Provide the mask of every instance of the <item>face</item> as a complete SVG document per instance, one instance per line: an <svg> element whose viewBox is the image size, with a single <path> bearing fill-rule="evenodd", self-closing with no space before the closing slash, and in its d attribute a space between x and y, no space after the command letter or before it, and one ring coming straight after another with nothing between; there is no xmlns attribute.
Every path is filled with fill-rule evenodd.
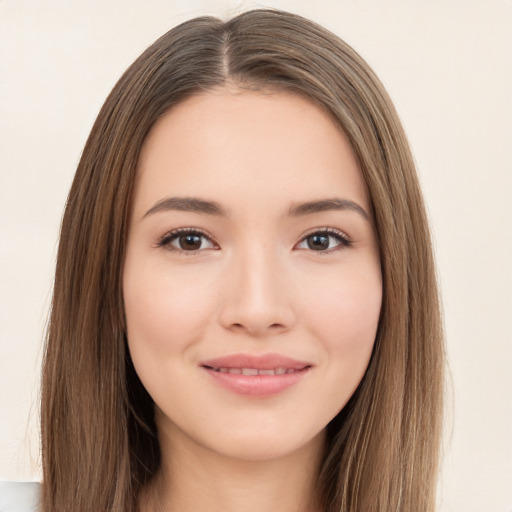
<svg viewBox="0 0 512 512"><path fill-rule="evenodd" d="M185 438L189 444L226 456L254 460L277 458L295 452L321 437L328 422L343 408L362 378L370 358L378 324L382 293L380 264L366 187L349 143L327 114L305 99L291 94L218 89L192 97L174 107L156 123L143 145L138 168L123 279L128 345L137 374L156 404L156 418L161 438L173 443Z"/></svg>

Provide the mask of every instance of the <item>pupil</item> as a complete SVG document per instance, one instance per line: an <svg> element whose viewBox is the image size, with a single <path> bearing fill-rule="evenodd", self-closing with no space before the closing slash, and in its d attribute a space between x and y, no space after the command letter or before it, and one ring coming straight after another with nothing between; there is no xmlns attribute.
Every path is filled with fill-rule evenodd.
<svg viewBox="0 0 512 512"><path fill-rule="evenodd" d="M308 247L313 250L321 250L328 249L329 245L329 237L324 235L320 235L316 234L309 237L308 238Z"/></svg>
<svg viewBox="0 0 512 512"><path fill-rule="evenodd" d="M180 245L183 249L194 250L199 249L201 245L201 237L197 235L190 234L188 235L184 235L179 238Z"/></svg>

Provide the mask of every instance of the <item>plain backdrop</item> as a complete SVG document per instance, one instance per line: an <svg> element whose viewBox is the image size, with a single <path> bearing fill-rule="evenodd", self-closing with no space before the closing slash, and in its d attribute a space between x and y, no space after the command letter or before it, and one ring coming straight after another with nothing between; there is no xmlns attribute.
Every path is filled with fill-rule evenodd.
<svg viewBox="0 0 512 512"><path fill-rule="evenodd" d="M410 139L426 197L434 235L443 300L450 371L444 459L439 496L440 512L512 512L512 271L512 98L512 0L337 0L276 0L265 2L129 0L0 0L0 479L40 479L38 429L38 386L43 333L51 295L52 277L61 214L82 147L102 102L123 71L151 42L177 23L204 13L227 17L253 7L274 7L292 11L315 20L345 39L372 65L391 95Z"/></svg>

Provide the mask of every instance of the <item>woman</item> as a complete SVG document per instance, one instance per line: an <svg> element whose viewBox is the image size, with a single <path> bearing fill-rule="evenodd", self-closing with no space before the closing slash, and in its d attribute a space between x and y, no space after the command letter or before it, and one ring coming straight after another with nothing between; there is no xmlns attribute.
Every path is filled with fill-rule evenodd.
<svg viewBox="0 0 512 512"><path fill-rule="evenodd" d="M289 13L260 10L245 13L225 23L212 18L192 19L167 33L142 54L120 79L101 110L85 148L71 190L63 220L43 374L42 399L43 480L41 510L251 510L268 506L283 511L434 510L441 417L443 349L436 281L426 217L410 151L396 113L376 76L351 48L321 27Z"/></svg>

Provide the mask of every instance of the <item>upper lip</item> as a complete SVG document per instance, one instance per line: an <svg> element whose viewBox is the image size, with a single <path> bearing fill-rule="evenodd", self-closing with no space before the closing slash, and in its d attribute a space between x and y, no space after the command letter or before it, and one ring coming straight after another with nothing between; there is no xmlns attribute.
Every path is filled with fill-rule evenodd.
<svg viewBox="0 0 512 512"><path fill-rule="evenodd" d="M270 353L258 356L247 354L235 354L207 360L201 362L200 366L212 368L240 368L238 369L250 368L264 370L268 370L277 368L281 368L299 370L312 366L311 363L302 361L279 354Z"/></svg>

